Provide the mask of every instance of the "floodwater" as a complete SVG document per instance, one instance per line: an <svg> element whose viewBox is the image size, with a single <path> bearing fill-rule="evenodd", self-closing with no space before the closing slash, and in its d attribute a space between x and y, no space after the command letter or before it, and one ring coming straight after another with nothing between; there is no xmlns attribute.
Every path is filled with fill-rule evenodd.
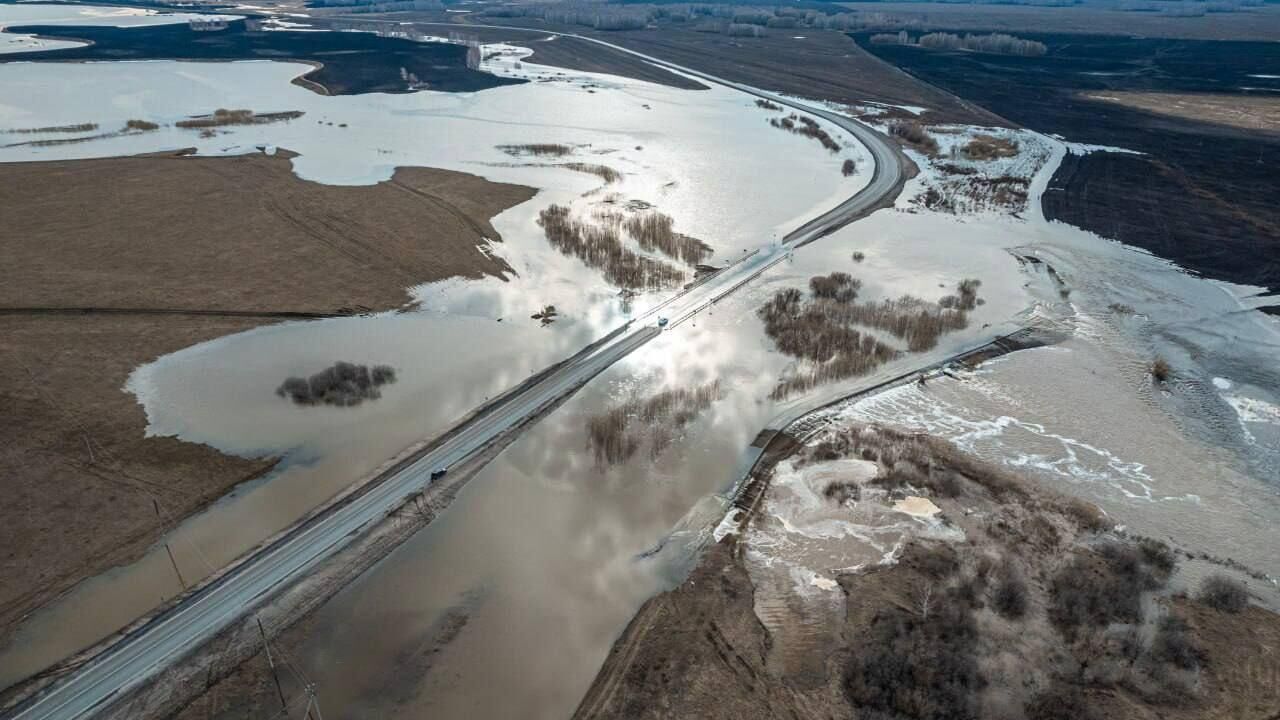
<svg viewBox="0 0 1280 720"><path fill-rule="evenodd" d="M46 4L0 4L0 31L9 26L60 25L130 27L183 23L193 20L215 18L225 20L238 19L239 16L216 16L188 13L166 13L137 8L94 6L73 6ZM83 42L42 38L20 33L0 32L0 54L52 50L84 46Z"/></svg>
<svg viewBox="0 0 1280 720"><path fill-rule="evenodd" d="M131 62L117 63L0 65L0 85L25 102L0 106L0 128L46 127L92 121L110 129L133 117L166 123L221 107L304 111L293 122L231 128L211 139L174 127L48 147L27 145L0 147L0 160L40 160L138 153L189 146L212 155L290 148L297 174L320 183L372 183L388 178L398 164L444 167L539 187L537 197L493 219L503 241L485 246L516 270L510 278L434 283L411 289L417 301L409 312L275 325L214 340L161 358L136 370L126 387L146 409L149 435L174 436L244 456L283 456L277 471L232 493L208 510L181 523L165 538L187 583L198 580L285 527L405 449L430 439L494 396L569 355L663 298L662 292L623 299L596 271L550 248L535 221L538 211L557 201L583 215L639 200L675 217L677 230L702 238L717 250L711 262L726 262L839 201L866 182L865 176L842 177L842 157L865 159L865 150L852 141L842 154L830 154L814 141L772 129L751 99L726 89L693 93L601 76L555 74L557 80L469 93L323 97L288 82L309 68L299 64L262 62L213 63ZM163 545L139 561L91 579L26 622L0 656L0 685L14 681L104 637L182 590ZM396 366L399 379L377 400L352 409L297 408L273 393L285 377L315 373L337 360ZM575 144L572 161L607 164L625 175L605 187L599 178L501 152L496 145L547 142ZM516 67L521 54L505 47L507 54L490 62L495 73L541 72ZM528 316L548 303L557 306L559 319L543 329ZM781 189L756 182L766 169L786 184ZM753 147L750 157L734 158L736 147ZM754 176L735 172L738 163L756 168ZM63 138L65 134L35 134L21 139Z"/></svg>
<svg viewBox="0 0 1280 720"><path fill-rule="evenodd" d="M311 634L291 649L329 713L354 718L392 715L564 717L570 714L618 635L644 599L680 580L697 546L709 538L760 428L915 365L920 357L888 364L869 377L827 385L779 404L768 395L792 363L773 349L753 312L775 291L839 269L863 280L862 298L942 296L964 277L980 278L983 300L965 331L946 336L929 358L940 358L1032 321L1075 332L1064 345L1013 355L962 381L933 380L926 391L904 388L834 410L832 415L933 429L990 459L1028 469L1069 491L1095 499L1125 525L1270 570L1276 516L1274 396L1275 323L1239 309L1249 290L1202 281L1148 256L1059 224L1045 223L1035 204L1025 221L993 214L942 216L909 205L930 175L911 181L900 203L804 248L722 302L669 330L599 377L524 434L470 482L445 513L318 610ZM595 272L549 250L532 219L553 201L587 214L610 192L651 203L676 218L676 229L711 243L718 263L761 245L855 190L865 178L840 178L839 159L809 140L772 129L750 99L725 91L677 91L632 81L516 65L514 56L494 60L492 70L554 79L471 94L321 98L287 83L301 68L282 64L126 63L82 66L70 80L45 66L0 69L0 85L71 81L89 96L41 94L27 111L0 106L0 127L103 121L87 111L167 121L219 107L306 111L300 120L202 139L174 129L53 148L0 148L0 160L93 156L197 145L204 154L248 152L258 145L295 149L294 168L304 178L333 183L375 183L404 163L453 168L541 188L538 197L494 220L504 242L491 245L519 274L509 281L444 282L415 289L422 312L270 327L193 347L139 369L131 382L157 434L172 434L240 454L287 454L285 469L183 526L173 546L208 548L216 565L237 551L226 535L280 526L404 447L437 431L485 396L611 328L659 296L640 296L629 308ZM17 677L120 624L76 611L107 598L140 613L175 583L166 567L148 561L87 583L64 605L38 615L0 661L6 677ZM654 458L644 451L618 466L600 466L587 446L586 420L630 397L704 384L718 379L723 394ZM269 393L284 375L318 370L340 354L346 359L394 364L402 377L379 402L354 410L297 413ZM765 618L791 584L830 593L832 571L875 561L894 545L891 530L874 544L817 562L831 547L774 534L752 547L754 566L781 570L770 580L759 574ZM562 169L525 167L493 146L521 142L589 143L574 160L610 164L626 176L602 192L598 180ZM829 528L839 517L814 517L803 487L785 484L770 501L788 523ZM1180 376L1169 395L1152 390L1141 368L1156 351L1167 354ZM1019 264L1010 247L1052 263L1072 289L1066 298L1041 268ZM474 356L443 358L434 339L475 334ZM1031 186L1035 199L1064 150L1061 144L1025 137L1053 149ZM533 328L527 314L549 302L565 316L550 328ZM1120 301L1136 311L1111 324L1105 308ZM888 523L926 523L898 512ZM110 594L138 587L135 599ZM207 94L193 105L191 86ZM1246 549L1241 538L1266 540Z"/></svg>

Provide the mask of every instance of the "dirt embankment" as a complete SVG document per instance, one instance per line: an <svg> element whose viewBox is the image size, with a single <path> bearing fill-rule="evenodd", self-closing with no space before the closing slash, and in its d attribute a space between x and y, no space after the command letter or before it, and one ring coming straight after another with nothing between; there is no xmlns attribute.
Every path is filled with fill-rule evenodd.
<svg viewBox="0 0 1280 720"><path fill-rule="evenodd" d="M233 486L270 470L275 460L229 457L202 445L143 435L147 422L140 404L121 388L135 366L196 343L302 313L319 315L395 309L410 301L408 286L450 277L498 275L510 269L478 248L485 238L499 240L489 221L494 215L533 196L533 189L493 183L462 173L420 168L399 169L391 181L368 187L330 187L298 179L285 155L218 158L164 156L0 165L0 206L5 208L5 242L0 245L0 358L10 370L0 382L0 401L7 408L0 426L0 473L6 478L7 502L0 506L3 587L0 591L0 639L25 615L81 580L142 554L173 522L215 500ZM61 311L94 307L111 312Z"/></svg>
<svg viewBox="0 0 1280 720"><path fill-rule="evenodd" d="M853 512L857 503L886 503L912 512L935 507L941 511L909 537L896 564L838 576L839 589L818 602L797 586L787 604L804 623L778 624L772 615L761 616L762 578L775 566L745 558L745 547L771 510L742 518L738 532L711 546L684 584L647 602L616 644L574 718L786 718L853 717L881 720L995 718L1046 720L1193 718L1270 720L1280 707L1275 649L1280 641L1280 616L1259 607L1170 593L1165 586L1178 558L1158 541L1116 535L1098 510L966 457L944 442L878 428L853 427L829 434L824 441L801 448L787 460L796 468L866 460L879 469L871 478L834 479L820 495L833 508ZM808 645L809 656L797 657L794 649ZM848 543L865 542L846 533Z"/></svg>

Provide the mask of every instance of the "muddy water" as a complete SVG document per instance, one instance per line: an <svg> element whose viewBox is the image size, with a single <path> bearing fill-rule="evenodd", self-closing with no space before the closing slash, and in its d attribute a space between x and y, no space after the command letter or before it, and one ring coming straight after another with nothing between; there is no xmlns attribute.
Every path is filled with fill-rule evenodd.
<svg viewBox="0 0 1280 720"><path fill-rule="evenodd" d="M469 484L444 515L320 609L314 632L294 653L319 685L323 704L350 717L416 716L561 718L570 714L620 631L646 597L680 580L696 544L705 540L724 512L723 496L739 477L742 455L757 432L781 412L814 398L793 398L780 406L767 398L791 360L774 352L753 311L780 287L803 287L812 275L841 269L867 279L867 298L884 297L880 283L894 275L891 248L934 243L939 224L916 223L914 232L894 230L917 220L887 212L803 249L737 294L666 333L599 378L523 436ZM666 452L654 461L643 451L622 466L600 467L586 447L585 421L626 397L704 383L718 378L724 395L682 433ZM985 270L990 277L990 301L980 308L970 329L945 340L935 355L977 343L1025 305L1024 277L1009 254L955 243L956 253L920 253L913 289L925 296L935 296L967 274ZM442 618L467 606L467 624L443 646L435 641ZM858 248L884 252L859 266L850 256ZM906 362L884 368L877 378L899 373Z"/></svg>
<svg viewBox="0 0 1280 720"><path fill-rule="evenodd" d="M1280 372L1275 353L1280 341L1275 323L1258 313L1242 311L1236 297L1243 289L1196 280L1138 252L1102 265L1097 253L1083 254L1076 246L1056 245L1038 251L1071 283L1071 339L1059 346L1026 351L1004 358L959 379L942 378L923 389L907 386L855 404L845 412L850 419L879 421L940 434L968 451L1024 471L1100 504L1118 523L1187 548L1238 561L1274 577L1280 577L1280 559L1272 550L1280 544L1280 416L1274 389ZM1163 385L1153 382L1146 368L1156 354L1168 358L1175 369L1173 380ZM1275 604L1274 586L1252 583Z"/></svg>
<svg viewBox="0 0 1280 720"><path fill-rule="evenodd" d="M719 263L769 241L775 227L788 228L855 191L867 178L841 176L841 157L866 158L856 143L835 156L809 140L767 127L766 116L748 97L722 90L693 93L608 77L557 73L551 80L479 93L323 97L288 83L307 67L289 63L141 63L0 65L0 85L25 101L0 106L0 127L40 127L93 121L109 129L137 117L165 123L220 107L305 111L303 118L289 123L232 128L209 139L173 127L45 148L30 146L0 148L4 160L34 160L126 154L194 145L204 154L231 154L287 147L301 154L292 163L300 176L328 183L369 183L386 179L398 164L445 167L542 188L536 198L493 219L504 240L486 247L512 265L514 276L483 281L439 283L415 288L417 312L279 325L220 339L181 351L138 369L125 390L136 394L148 413L150 435L170 435L245 456L284 456L280 470L229 495L205 513L181 523L141 561L92 579L26 622L0 656L0 685L12 682L107 635L182 589L167 557L171 548L184 580L193 583L289 524L399 452L448 428L474 407L599 337L664 297L656 293L625 300L593 270L550 249L534 219L552 201L570 205L580 214L639 200L675 217L677 229L712 243ZM354 409L296 408L273 394L284 377L314 373L338 360L394 365L401 379L379 400ZM577 148L568 160L609 165L625 174L614 183L528 158L512 158L496 145L561 141ZM538 329L529 314L552 303L561 315L552 327ZM781 190L754 182L767 170L782 182ZM516 73L514 56L506 56L492 71ZM752 154L736 158L731 148L750 146Z"/></svg>

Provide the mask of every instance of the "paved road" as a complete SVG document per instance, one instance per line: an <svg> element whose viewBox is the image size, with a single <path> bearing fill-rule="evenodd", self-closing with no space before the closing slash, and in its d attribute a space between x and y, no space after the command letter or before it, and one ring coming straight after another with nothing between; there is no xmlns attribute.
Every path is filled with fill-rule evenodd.
<svg viewBox="0 0 1280 720"><path fill-rule="evenodd" d="M786 258L791 249L820 237L895 198L903 180L897 150L883 137L858 122L817 108L587 38L583 38L693 76L825 118L857 137L875 157L874 176L858 194L788 234L780 244L760 249L640 317L562 364L539 380L503 398L487 412L463 426L439 446L379 482L362 496L293 530L251 556L229 572L129 634L8 716L16 720L66 720L85 717L154 675L171 662L213 636L262 601L297 580L429 484L432 470L456 465L484 450L495 438L574 390L660 333L653 316L668 317L672 328Z"/></svg>

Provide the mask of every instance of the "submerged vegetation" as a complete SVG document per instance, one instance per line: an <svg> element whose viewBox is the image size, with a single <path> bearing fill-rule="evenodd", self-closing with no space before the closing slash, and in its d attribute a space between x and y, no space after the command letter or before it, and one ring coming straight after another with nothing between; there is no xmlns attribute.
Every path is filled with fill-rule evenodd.
<svg viewBox="0 0 1280 720"><path fill-rule="evenodd" d="M601 465L611 465L626 462L648 442L650 458L656 458L663 453L675 438L675 434L722 396L718 380L701 386L662 391L648 398L633 397L617 407L590 418L587 424L588 445Z"/></svg>
<svg viewBox="0 0 1280 720"><path fill-rule="evenodd" d="M572 154L574 150L570 145L552 143L531 143L527 144L513 144L497 145L498 149L512 156L521 156L530 155L539 157L544 156L562 157Z"/></svg>
<svg viewBox="0 0 1280 720"><path fill-rule="evenodd" d="M1152 362L1149 368L1149 371L1153 379L1160 383L1165 383L1172 377L1173 373L1171 365L1163 358L1157 357Z"/></svg>
<svg viewBox="0 0 1280 720"><path fill-rule="evenodd" d="M632 290L655 290L677 286L686 278L681 270L667 263L640 255L623 246L616 223L595 224L572 219L569 207L554 204L540 212L538 221L551 244L562 253L576 257L591 267L603 270L607 281L622 288Z"/></svg>
<svg viewBox="0 0 1280 720"><path fill-rule="evenodd" d="M289 398L298 405L328 405L347 407L358 405L365 401L381 398L381 386L396 382L395 370L388 365L376 365L372 367L339 361L332 366L307 378L293 377L287 378L276 391L277 396Z"/></svg>
<svg viewBox="0 0 1280 720"><path fill-rule="evenodd" d="M95 130L99 127L97 123L80 123L66 125L35 128L21 128L4 130L3 133L10 134L35 134L58 133L68 133L89 132Z"/></svg>
<svg viewBox="0 0 1280 720"><path fill-rule="evenodd" d="M690 266L696 266L712 254L712 248L698 239L674 232L674 221L670 216L660 212L650 211L628 217L623 225L627 231L647 252L656 250L673 259L677 259Z"/></svg>
<svg viewBox="0 0 1280 720"><path fill-rule="evenodd" d="M251 110L245 109L236 109L232 110L219 108L211 115L193 117L175 122L176 127L187 129L200 129L227 126L265 124L296 119L303 115L303 111L289 111L258 114Z"/></svg>
<svg viewBox="0 0 1280 720"><path fill-rule="evenodd" d="M816 139L827 149L832 152L837 152L841 151L841 145L831 137L829 133L820 127L817 121L810 117L798 115L794 113L784 118L772 118L769 123L774 127L786 130L793 133Z"/></svg>
<svg viewBox="0 0 1280 720"><path fill-rule="evenodd" d="M558 166L572 170L597 176L607 183L612 183L622 178L622 174L614 169L604 165L575 162L570 163L564 163Z"/></svg>
<svg viewBox="0 0 1280 720"><path fill-rule="evenodd" d="M124 129L126 131L152 131L156 130L161 126L154 122L138 119L131 119L126 122Z"/></svg>
<svg viewBox="0 0 1280 720"><path fill-rule="evenodd" d="M968 323L967 313L981 303L976 293L981 281L967 278L958 284L955 293L932 303L910 296L873 302L856 302L862 283L845 272L834 272L828 275L811 278L809 299L799 289L789 288L778 292L756 313L765 322L765 331L780 351L804 362L803 367L776 387L772 397L781 399L793 392L806 390L820 383L864 374L901 355L902 351L881 340L871 329L883 331L904 342L910 353L932 349L943 334L966 327Z"/></svg>

